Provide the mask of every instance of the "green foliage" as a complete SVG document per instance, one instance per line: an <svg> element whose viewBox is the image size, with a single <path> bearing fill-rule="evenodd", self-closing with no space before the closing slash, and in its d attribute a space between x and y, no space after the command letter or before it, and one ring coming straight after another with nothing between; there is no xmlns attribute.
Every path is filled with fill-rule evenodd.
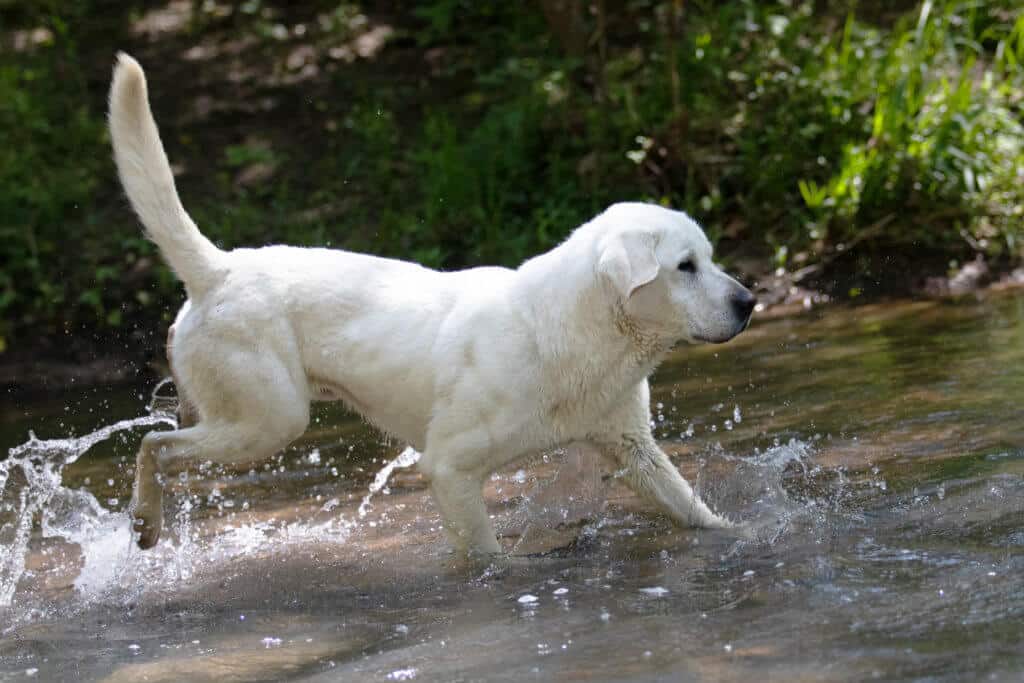
<svg viewBox="0 0 1024 683"><path fill-rule="evenodd" d="M187 28L154 44L141 44L166 142L186 171L179 180L186 204L211 238L226 247L281 242L356 248L449 268L486 263L511 265L560 241L568 231L612 201L643 199L684 208L703 223L726 259L738 250L760 258L765 268L824 264L853 246L863 254L928 250L957 260L979 251L1009 263L1021 259L1024 197L1024 18L1013 0L925 0L903 12L818 12L801 0L674 3L663 0L599 3L582 15L583 40L573 42L541 12L542 3L479 3L462 0L429 0L409 9L333 0L299 3L250 0L232 6L194 1ZM101 106L113 50L110 35L124 35L144 10L99 11L90 3L11 3L0 6L0 25L48 31L30 48L4 52L0 64L0 340L18 331L116 327L162 316L181 291L139 232L113 177ZM189 102L179 106L173 66L184 51L202 43L247 52L206 62L208 88L236 111L196 121ZM369 57L354 42L388 22L393 41ZM216 85L245 77L239 96ZM175 58L147 58L146 50Z"/></svg>
<svg viewBox="0 0 1024 683"><path fill-rule="evenodd" d="M887 43L850 20L841 40L828 45L822 54L820 73L805 75L815 82L842 83L841 89L825 91L831 110L856 112L861 120L844 142L838 162L816 178L801 179L800 191L812 219L808 223L812 237L836 241L857 239L859 231L888 215L898 217L897 229L885 234L885 243L923 244L933 248L954 249L966 240L978 251L1016 253L1021 227L1021 149L1020 100L1023 81L1020 65L1005 56L1019 50L1020 19L1011 25L995 3L925 2L916 15L904 18ZM995 42L995 54L985 51L984 42ZM870 53L862 45L878 45Z"/></svg>
<svg viewBox="0 0 1024 683"><path fill-rule="evenodd" d="M1020 110L1022 97L1021 22L1007 2L925 2L886 31L850 15L839 18L838 30L826 30L830 18L814 15L809 4L749 2L705 3L684 17L682 34L673 37L658 27L669 10L666 4L652 7L650 23L637 22L645 49L611 49L599 68L606 100L596 103L593 92L565 74L581 67L541 51L477 67L475 98L488 104L499 90L505 97L481 110L470 130L436 111L423 127L421 161L426 223L437 227L460 260L511 262L560 238L565 227L534 237L532 209L562 197L558 216L582 218L605 202L640 197L686 208L703 220L713 237L764 244L778 255L795 254L799 263L812 262L854 242L877 251L925 247L959 257L972 249L1019 259L1022 203ZM423 11L435 32L454 31L452 12L459 2L436 2ZM676 103L671 98L673 75L681 84Z"/></svg>
<svg viewBox="0 0 1024 683"><path fill-rule="evenodd" d="M118 323L116 312L105 309L102 295L103 282L114 279L125 264L111 261L111 255L117 252L121 239L104 230L98 220L94 195L109 155L102 113L90 111L81 73L74 66L75 45L64 20L55 15L44 15L47 28L39 33L39 50L14 62L7 57L0 61L0 179L0 325L0 339L16 327L58 320L64 308L84 308ZM87 249L76 249L84 235L88 237Z"/></svg>

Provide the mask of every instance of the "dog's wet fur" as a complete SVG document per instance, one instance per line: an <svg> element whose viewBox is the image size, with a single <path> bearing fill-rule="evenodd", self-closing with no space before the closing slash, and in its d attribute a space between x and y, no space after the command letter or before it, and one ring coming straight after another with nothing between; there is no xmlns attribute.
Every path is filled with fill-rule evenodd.
<svg viewBox="0 0 1024 683"><path fill-rule="evenodd" d="M482 498L482 481L497 468L525 455L574 442L588 442L613 463L636 492L679 524L711 528L731 525L704 505L657 444L650 429L648 375L677 342L725 342L746 328L754 306L754 295L712 262L712 248L701 229L684 213L644 203L617 203L575 230L561 245L512 269L489 267L442 273L413 263L336 250L282 246L221 251L202 235L183 207L149 106L145 76L136 60L121 53L114 70L109 121L117 168L126 192L147 233L185 285L188 296L168 335L168 357L183 405L179 429L147 434L139 452L132 506L139 545L147 549L158 541L162 525L163 476L207 462L240 465L265 460L302 434L308 424L312 400L341 400L382 430L422 452L418 467L427 478L453 543L459 551L485 554L501 552Z"/></svg>

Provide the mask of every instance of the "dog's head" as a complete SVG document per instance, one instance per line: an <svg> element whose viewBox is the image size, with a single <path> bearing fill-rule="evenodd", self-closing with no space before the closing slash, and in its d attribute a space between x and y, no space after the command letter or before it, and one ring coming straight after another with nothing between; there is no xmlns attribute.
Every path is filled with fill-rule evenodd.
<svg viewBox="0 0 1024 683"><path fill-rule="evenodd" d="M748 325L756 300L750 291L719 268L712 260L712 247L700 227L684 213L651 204L621 203L612 206L594 220L599 228L597 243L597 272L614 304L645 334L692 342L725 342L742 332Z"/></svg>

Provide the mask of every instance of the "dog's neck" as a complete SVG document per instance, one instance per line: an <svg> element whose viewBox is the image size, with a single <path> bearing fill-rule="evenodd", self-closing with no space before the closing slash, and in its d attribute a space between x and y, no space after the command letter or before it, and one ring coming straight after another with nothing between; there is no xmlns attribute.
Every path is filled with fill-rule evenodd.
<svg viewBox="0 0 1024 683"><path fill-rule="evenodd" d="M612 318L615 327L623 337L627 339L639 363L648 363L655 367L663 359L674 345L675 340L666 337L658 332L644 327L639 320L627 312L624 305L619 304L614 307Z"/></svg>
<svg viewBox="0 0 1024 683"><path fill-rule="evenodd" d="M631 386L648 376L673 346L675 341L649 329L627 312L621 302L616 302L606 283L595 272L594 261L590 254L582 253L583 241L576 242L571 238L560 246L525 263L519 270L519 286L524 289L520 301L531 302L532 315L537 325L538 344L542 355L557 362L557 366L572 368L579 381L622 382L624 386ZM552 272L565 274L558 288L551 288L550 277L545 275ZM583 340L601 339L603 343L594 345ZM557 335L547 334L547 330L560 330Z"/></svg>

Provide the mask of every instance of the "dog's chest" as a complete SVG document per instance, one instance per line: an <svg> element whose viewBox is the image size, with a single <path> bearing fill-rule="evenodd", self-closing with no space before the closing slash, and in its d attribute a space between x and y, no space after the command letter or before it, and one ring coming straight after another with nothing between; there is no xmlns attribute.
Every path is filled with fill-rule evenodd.
<svg viewBox="0 0 1024 683"><path fill-rule="evenodd" d="M547 387L549 392L542 404L541 418L545 429L549 430L557 441L569 441L588 438L606 428L610 419L618 412L632 405L637 386L643 382L653 369L654 363L650 358L633 356L619 357L610 362L579 363L569 372L553 372L548 375L558 377L560 381Z"/></svg>
<svg viewBox="0 0 1024 683"><path fill-rule="evenodd" d="M580 439L600 428L601 424L610 412L621 402L624 392L618 382L601 383L596 382L588 385L577 384L551 398L545 405L541 417L544 422L544 427L552 432L558 441Z"/></svg>

